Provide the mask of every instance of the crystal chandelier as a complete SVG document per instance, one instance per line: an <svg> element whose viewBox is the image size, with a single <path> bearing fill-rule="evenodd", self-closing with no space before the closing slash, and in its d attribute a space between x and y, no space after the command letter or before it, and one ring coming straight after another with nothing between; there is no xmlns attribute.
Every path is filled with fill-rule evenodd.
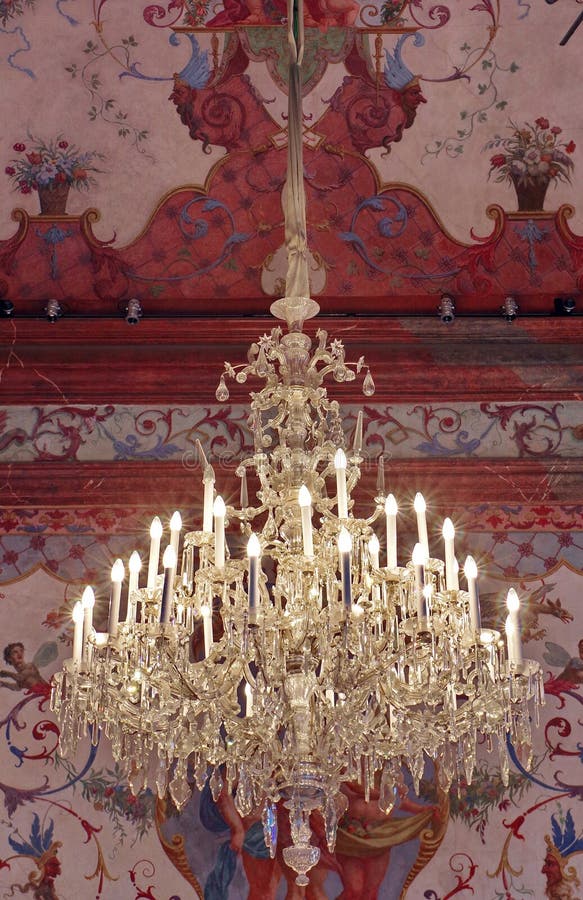
<svg viewBox="0 0 583 900"><path fill-rule="evenodd" d="M274 857L277 843L277 802L288 809L292 843L282 851L302 886L321 853L311 840L310 814L322 814L328 848L333 853L338 822L347 806L341 784L358 780L367 799L376 788L380 807L388 816L398 799L401 765L408 766L417 791L427 758L436 762L437 781L444 790L462 773L471 782L479 735L498 747L503 777L508 778L507 738L529 758L531 716L543 699L539 664L522 658L518 596L509 591L506 635L481 627L476 565L469 556L464 567L468 590L460 590L451 521L443 523L444 561L430 555L423 497L414 498L419 539L409 560L397 542L397 504L380 477L370 516L357 517L352 500L362 465L362 415L358 416L352 450L346 449L338 403L328 398L324 380L350 381L363 374L363 394L372 396L375 384L363 359L347 364L343 345L318 329L315 344L301 328L319 309L309 295L301 142L300 67L303 43L301 7L290 11L289 139L286 224L288 258L287 297L273 304L272 313L287 323L286 333L278 326L250 347L245 365L226 364L217 389L217 400L228 400L227 376L241 384L252 378L265 382L250 398L254 453L240 463L241 501L237 509L215 495L215 473L204 457L203 527L184 536L178 565L181 519L175 513L159 575L162 528L159 518L153 520L146 586L139 586L140 557L130 557L126 619L119 621L124 566L120 559L113 565L108 632L93 630L93 591L88 587L74 610L73 656L54 677L51 703L61 722L63 753L74 753L79 737L104 731L135 792L149 784L181 808L191 796L193 778L200 789L208 781L215 800L224 789L235 792L235 804L242 817L261 807L266 845ZM248 549L243 558L230 555L225 529L234 522ZM192 633L202 630L205 650L197 654ZM376 530L387 536L382 552Z"/></svg>

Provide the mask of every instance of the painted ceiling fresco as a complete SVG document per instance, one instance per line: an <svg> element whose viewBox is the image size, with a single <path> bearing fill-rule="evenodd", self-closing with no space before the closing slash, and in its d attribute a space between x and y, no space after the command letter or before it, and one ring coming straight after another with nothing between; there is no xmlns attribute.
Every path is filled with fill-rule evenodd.
<svg viewBox="0 0 583 900"><path fill-rule="evenodd" d="M224 7L197 0L174 0L165 6L142 3L3 0L0 5L1 122L4 177L0 183L0 267L3 295L24 303L53 295L84 311L97 312L133 296L158 300L167 310L200 311L208 297L234 303L281 295L285 273L282 202L286 154L285 9L272 0L230 0ZM583 146L578 105L579 31L562 46L558 44L576 20L577 4L487 0L442 4L388 0L378 6L347 0L306 4L306 52L304 66L304 164L313 291L329 301L325 309L343 310L355 296L363 308L426 311L443 289L468 298L471 310L489 309L487 297L518 293L533 312L545 311L550 295L575 293L582 273L576 146Z"/></svg>

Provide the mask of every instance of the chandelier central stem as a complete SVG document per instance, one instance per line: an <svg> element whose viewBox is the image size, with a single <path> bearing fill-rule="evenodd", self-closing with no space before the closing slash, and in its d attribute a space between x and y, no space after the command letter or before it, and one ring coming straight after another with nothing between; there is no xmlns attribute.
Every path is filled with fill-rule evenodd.
<svg viewBox="0 0 583 900"><path fill-rule="evenodd" d="M289 55L288 78L288 129L287 174L283 197L285 228L285 242L287 257L286 297L272 304L271 309L273 315L286 321L290 331L301 331L304 321L315 316L319 310L319 305L310 298L306 212L303 163L303 123L301 67L304 49L303 0L288 0L288 37Z"/></svg>

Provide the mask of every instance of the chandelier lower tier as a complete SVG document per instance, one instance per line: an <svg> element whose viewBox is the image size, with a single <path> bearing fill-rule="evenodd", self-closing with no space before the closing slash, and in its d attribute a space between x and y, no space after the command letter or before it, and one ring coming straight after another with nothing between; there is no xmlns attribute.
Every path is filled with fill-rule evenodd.
<svg viewBox="0 0 583 900"><path fill-rule="evenodd" d="M380 480L369 517L356 516L353 497L361 470L362 418L357 422L352 449L346 450L338 404L328 398L323 382L328 374L341 383L364 373L363 393L370 395L375 387L363 359L347 365L343 343L318 330L315 345L296 322L284 336L279 326L250 347L247 363L236 368L227 363L216 394L220 401L228 398L225 375L243 384L250 377L264 379L264 388L252 394L250 422L256 451L240 463L241 504L227 507L214 491L214 469L204 461L204 528L186 534L177 567L181 523L176 513L171 522L171 539L158 574L161 523L153 520L147 586L139 587L139 559L131 558L126 619L118 622L124 567L120 560L113 567L108 633L93 631L91 591L76 608L73 657L54 678L52 707L61 719L63 752L73 752L80 737L104 731L135 792L148 784L181 808L191 796L193 780L201 789L207 780L215 798L228 789L242 817L262 807L266 846L276 855L278 801L289 809L292 843L282 853L301 885L321 853L313 841L309 816L321 813L328 850L334 851L337 826L346 806L341 784L360 781L366 799L376 789L381 809L388 815L398 801L401 764L408 766L417 790L427 758L436 761L437 778L444 791L458 775L471 782L479 736L499 751L503 776L508 777L507 738L529 756L531 707L536 718L543 694L539 664L522 658L517 596L510 592L506 636L481 627L476 569L470 557L465 568L468 590L459 589L452 523L444 523L445 563L429 554L423 498L415 502L419 540L408 560L397 546L397 505ZM249 548L243 558L231 558L224 526L235 523ZM295 305L290 321L313 313L303 300Z"/></svg>

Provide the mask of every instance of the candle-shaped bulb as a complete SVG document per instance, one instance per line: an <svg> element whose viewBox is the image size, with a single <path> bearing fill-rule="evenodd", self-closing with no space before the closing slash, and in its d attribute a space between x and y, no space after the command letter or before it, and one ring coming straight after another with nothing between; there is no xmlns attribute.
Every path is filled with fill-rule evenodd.
<svg viewBox="0 0 583 900"><path fill-rule="evenodd" d="M164 570L176 568L177 557L176 552L173 546L170 543L166 548L163 555L163 566Z"/></svg>
<svg viewBox="0 0 583 900"><path fill-rule="evenodd" d="M417 492L414 499L414 511L417 513L426 513L426 504L425 500L423 496L420 492Z"/></svg>
<svg viewBox="0 0 583 900"><path fill-rule="evenodd" d="M84 590L81 601L83 609L93 609L95 602L95 595L93 590L91 586L87 586Z"/></svg>
<svg viewBox="0 0 583 900"><path fill-rule="evenodd" d="M378 558L380 549L380 545L377 535L373 534L370 539L368 543L368 549L370 557L374 564L378 566ZM373 561L376 560L376 563Z"/></svg>
<svg viewBox="0 0 583 900"><path fill-rule="evenodd" d="M312 524L311 519L312 513L310 492L306 486L302 485L299 490L298 495L298 501L301 512L302 535L303 541L303 551L306 556L310 557L314 556L313 543Z"/></svg>
<svg viewBox="0 0 583 900"><path fill-rule="evenodd" d="M84 610L83 605L81 601L77 601L73 606L72 615L73 622L76 624L79 624L83 622Z"/></svg>
<svg viewBox="0 0 583 900"><path fill-rule="evenodd" d="M412 561L414 566L425 566L428 560L427 555L423 546L421 543L416 543L413 550L412 557Z"/></svg>
<svg viewBox="0 0 583 900"><path fill-rule="evenodd" d="M340 532L338 538L338 546L340 558L341 584L345 614L349 613L352 607L352 587L350 557L352 548L352 539L347 529L343 527Z"/></svg>
<svg viewBox="0 0 583 900"><path fill-rule="evenodd" d="M122 559L117 558L114 563L111 570L111 578L112 582L118 583L122 582L125 576L125 571Z"/></svg>
<svg viewBox="0 0 583 900"><path fill-rule="evenodd" d="M450 518L446 518L443 523L442 531L445 547L445 564L446 586L446 590L459 590L459 581L456 566L454 539L455 539L455 529L453 523Z"/></svg>
<svg viewBox="0 0 583 900"><path fill-rule="evenodd" d="M160 542L163 532L161 520L156 516L152 521L150 529L150 548L147 579L147 589L151 591L155 588L159 562Z"/></svg>
<svg viewBox="0 0 583 900"><path fill-rule="evenodd" d="M165 624L169 622L171 613L172 598L174 586L174 574L177 562L177 556L176 551L173 545L169 544L164 551L163 558L164 579L160 607L160 623Z"/></svg>
<svg viewBox="0 0 583 900"><path fill-rule="evenodd" d="M464 574L468 582L471 580L477 579L478 571L476 563L472 556L468 556L464 564Z"/></svg>
<svg viewBox="0 0 583 900"><path fill-rule="evenodd" d="M174 549L178 559L179 542L180 540L180 534L182 527L182 519L180 513L176 510L172 516L170 522L170 542Z"/></svg>
<svg viewBox="0 0 583 900"><path fill-rule="evenodd" d="M341 447L337 449L334 459L334 465L336 473L337 500L338 518L343 519L348 518L348 504L346 478L346 472L347 462L345 454Z"/></svg>
<svg viewBox="0 0 583 900"><path fill-rule="evenodd" d="M257 558L261 555L261 548L259 539L255 533L252 533L248 541L247 546L247 556Z"/></svg>
<svg viewBox="0 0 583 900"><path fill-rule="evenodd" d="M472 556L467 556L464 566L464 573L467 581L469 600L469 606L470 626L474 632L480 633L481 629L481 615L477 582L478 571L476 563Z"/></svg>
<svg viewBox="0 0 583 900"><path fill-rule="evenodd" d="M121 594L121 585L125 575L123 563L121 559L117 559L114 563L111 570L111 575L112 585L110 597L108 628L108 634L113 638L117 637Z"/></svg>
<svg viewBox="0 0 583 900"><path fill-rule="evenodd" d="M342 448L338 448L335 454L334 459L334 467L336 470L341 469L346 469L347 465L347 461L346 456Z"/></svg>
<svg viewBox="0 0 583 900"><path fill-rule="evenodd" d="M219 495L214 499L213 510L213 514L215 518L224 518L226 514L226 506L222 497Z"/></svg>
<svg viewBox="0 0 583 900"><path fill-rule="evenodd" d="M397 518L398 508L396 500L393 494L390 492L385 501L386 531L386 538L387 568L395 568L397 565Z"/></svg>
<svg viewBox="0 0 583 900"><path fill-rule="evenodd" d="M352 549L352 539L347 529L343 527L339 533L338 542L338 548L340 553L350 553Z"/></svg>
<svg viewBox="0 0 583 900"><path fill-rule="evenodd" d="M393 494L391 492L387 497L385 503L385 514L388 516L396 516L398 512L398 507L397 502Z"/></svg>
<svg viewBox="0 0 583 900"><path fill-rule="evenodd" d="M256 534L252 533L249 538L247 545L247 554L249 563L248 578L248 601L249 607L248 611L250 624L256 624L257 618L258 592L259 566L259 560L261 553L261 548L259 540Z"/></svg>
<svg viewBox="0 0 583 900"><path fill-rule="evenodd" d="M83 631L84 611L82 602L78 601L73 605L72 618L74 623L73 646L73 662L80 665L82 660L83 640Z"/></svg>
<svg viewBox="0 0 583 900"><path fill-rule="evenodd" d="M206 533L211 533L213 529L212 527L213 505L214 492L215 474L211 465L206 463L203 474L203 485L204 489L203 506L203 531Z"/></svg>
<svg viewBox="0 0 583 900"><path fill-rule="evenodd" d="M163 532L163 527L160 518L157 516L155 516L151 523L150 530L150 538L153 540L160 540L162 536Z"/></svg>
<svg viewBox="0 0 583 900"><path fill-rule="evenodd" d="M138 551L133 551L130 557L128 565L129 570L128 593L128 599L126 621L129 625L135 623L136 611L136 604L132 598L133 593L139 588L139 574L142 566L142 562Z"/></svg>
<svg viewBox="0 0 583 900"><path fill-rule="evenodd" d="M425 585L425 567L428 561L428 557L425 548L421 542L415 544L412 555L412 561L414 568L415 582L416 607L419 624L424 623L427 618L428 613L427 598L424 591Z"/></svg>
<svg viewBox="0 0 583 900"><path fill-rule="evenodd" d="M427 557L429 558L429 549L426 518L426 504L423 496L421 493L417 493L414 500L414 508L417 520L418 536L419 541L423 546Z"/></svg>
<svg viewBox="0 0 583 900"><path fill-rule="evenodd" d="M455 529L452 520L449 518L445 518L442 529L442 534L445 541L454 540L455 536Z"/></svg>
<svg viewBox="0 0 583 900"><path fill-rule="evenodd" d="M517 593L514 588L510 588L507 595L506 603L509 614L514 614L518 613L520 606L520 601Z"/></svg>
<svg viewBox="0 0 583 900"><path fill-rule="evenodd" d="M129 570L130 574L136 575L140 572L142 565L141 557L137 551L133 551L130 557L128 565Z"/></svg>
<svg viewBox="0 0 583 900"><path fill-rule="evenodd" d="M299 490L298 495L298 500L300 507L305 508L311 506L311 495L308 489L305 485L302 485Z"/></svg>

